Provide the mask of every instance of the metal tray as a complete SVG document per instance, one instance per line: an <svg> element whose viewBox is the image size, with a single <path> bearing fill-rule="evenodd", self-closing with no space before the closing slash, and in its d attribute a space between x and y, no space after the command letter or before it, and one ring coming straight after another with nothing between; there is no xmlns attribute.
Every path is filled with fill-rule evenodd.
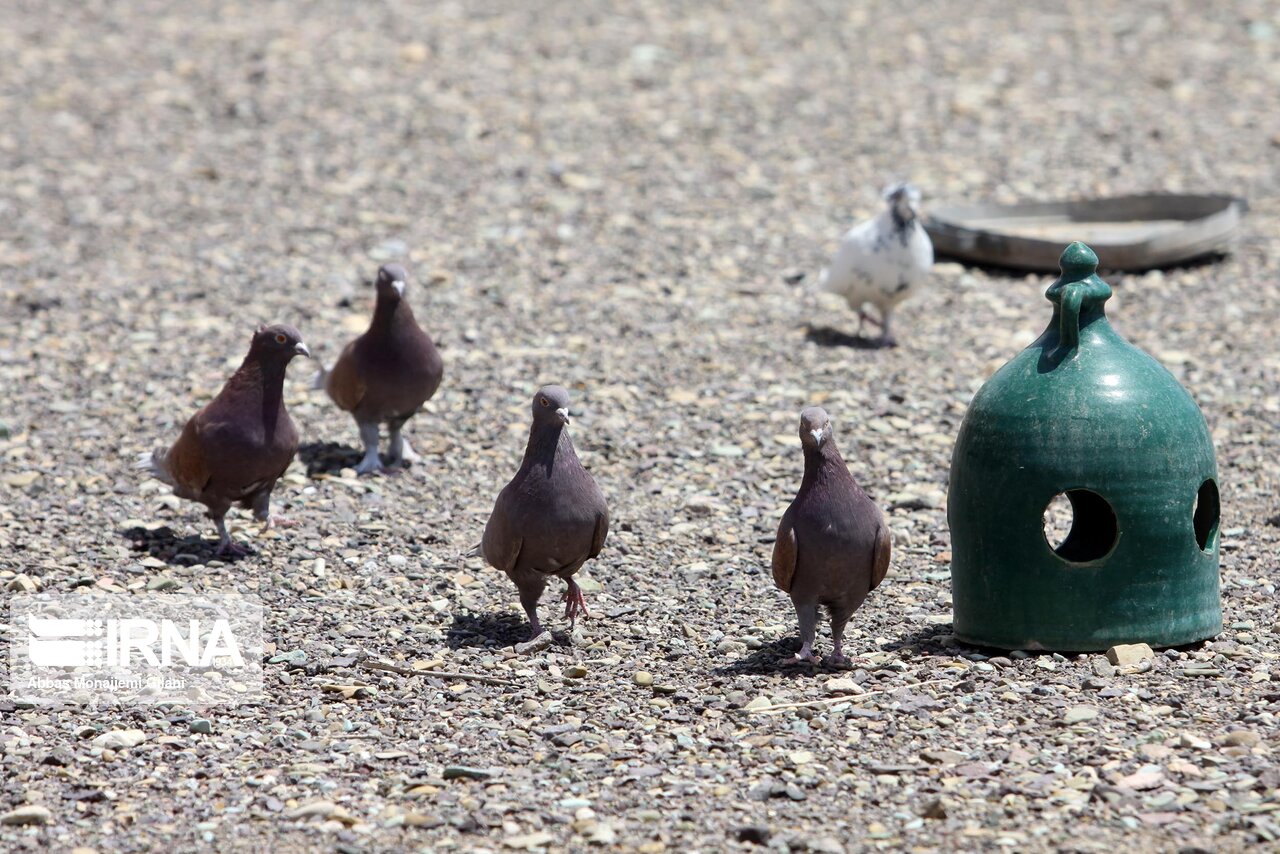
<svg viewBox="0 0 1280 854"><path fill-rule="evenodd" d="M1142 270L1172 265L1207 255L1225 252L1248 206L1243 198L1221 195L1148 194L1099 199L1003 205L945 206L933 209L924 223L938 255L975 263L1032 271L1057 272L1059 255L1068 243L1080 239L1096 251L1102 268L1117 270Z"/></svg>

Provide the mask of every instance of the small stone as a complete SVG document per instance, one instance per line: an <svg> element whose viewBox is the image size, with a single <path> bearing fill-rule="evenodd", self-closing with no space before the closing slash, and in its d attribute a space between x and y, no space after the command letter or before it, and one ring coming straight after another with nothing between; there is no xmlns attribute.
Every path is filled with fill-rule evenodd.
<svg viewBox="0 0 1280 854"><path fill-rule="evenodd" d="M146 741L147 737L143 731L135 729L128 730L114 730L103 733L93 739L92 744L96 747L107 749L114 749L131 748L139 745Z"/></svg>
<svg viewBox="0 0 1280 854"><path fill-rule="evenodd" d="M410 42L401 46L399 53L402 60L407 63L415 64L423 62L427 60L429 56L429 51L427 46L421 42Z"/></svg>
<svg viewBox="0 0 1280 854"><path fill-rule="evenodd" d="M292 650L275 655L268 659L268 664L279 664L283 663L291 665L301 665L306 663L307 659L307 655L305 651L301 650Z"/></svg>
<svg viewBox="0 0 1280 854"><path fill-rule="evenodd" d="M584 665L578 664L565 667L564 674L567 678L574 679L580 679L586 677L589 671Z"/></svg>
<svg viewBox="0 0 1280 854"><path fill-rule="evenodd" d="M1091 667L1094 674L1099 677L1104 678L1110 678L1116 676L1116 667L1106 659L1102 658L1094 658L1091 662Z"/></svg>
<svg viewBox="0 0 1280 854"><path fill-rule="evenodd" d="M1222 739L1222 743L1226 746L1236 746L1253 747L1259 744L1261 740L1259 735L1255 732L1247 730L1238 730L1227 733Z"/></svg>
<svg viewBox="0 0 1280 854"><path fill-rule="evenodd" d="M537 831L532 833L509 836L502 841L505 846L512 849L531 849L544 846L553 841L554 837L546 831Z"/></svg>
<svg viewBox="0 0 1280 854"><path fill-rule="evenodd" d="M765 845L769 842L771 835L769 828L763 825L747 825L749 826L740 827L734 832L738 841L758 845Z"/></svg>
<svg viewBox="0 0 1280 854"><path fill-rule="evenodd" d="M966 755L958 751L945 749L924 750L920 755L924 760L933 764L946 765L958 764L966 759Z"/></svg>
<svg viewBox="0 0 1280 854"><path fill-rule="evenodd" d="M315 817L327 817L333 814L338 808L332 801L319 800L300 805L285 815L291 819L295 819Z"/></svg>
<svg viewBox="0 0 1280 854"><path fill-rule="evenodd" d="M554 638L551 632L545 630L537 636L527 641L515 644L514 650L517 654L522 655L544 651L552 646Z"/></svg>
<svg viewBox="0 0 1280 854"><path fill-rule="evenodd" d="M832 695L845 694L862 694L864 690L853 678L845 677L837 677L828 680L824 686L827 693Z"/></svg>
<svg viewBox="0 0 1280 854"><path fill-rule="evenodd" d="M947 818L947 814L945 806L940 798L933 798L923 805L919 814L924 818L938 820Z"/></svg>
<svg viewBox="0 0 1280 854"><path fill-rule="evenodd" d="M31 804L22 806L0 815L0 825L38 825L51 823L53 819L52 812L45 806Z"/></svg>
<svg viewBox="0 0 1280 854"><path fill-rule="evenodd" d="M1119 778L1115 781L1119 786L1137 791L1153 789L1163 784L1164 778L1159 768L1155 766L1147 766L1131 774Z"/></svg>
<svg viewBox="0 0 1280 854"><path fill-rule="evenodd" d="M1121 667L1128 666L1135 666L1141 662L1153 659L1155 654L1151 647L1145 643L1127 644L1113 646L1107 650L1106 655L1108 662L1113 665Z"/></svg>
<svg viewBox="0 0 1280 854"><path fill-rule="evenodd" d="M647 687L653 684L654 678L651 673L641 670L643 671L636 671L633 675L633 683L641 687Z"/></svg>
<svg viewBox="0 0 1280 854"><path fill-rule="evenodd" d="M12 579L7 583L6 588L9 591L28 594L37 592L40 588L39 582L25 574L19 574Z"/></svg>
<svg viewBox="0 0 1280 854"><path fill-rule="evenodd" d="M812 764L815 759L815 755L811 751L805 750L797 750L790 753L788 758L794 765L803 765Z"/></svg>
<svg viewBox="0 0 1280 854"><path fill-rule="evenodd" d="M1067 709L1062 718L1063 722L1068 725L1072 725L1088 721L1097 717L1099 713L1098 709L1090 706L1082 705L1076 705Z"/></svg>
<svg viewBox="0 0 1280 854"><path fill-rule="evenodd" d="M1190 733L1184 733L1179 736L1178 743L1180 747L1196 749L1197 750L1209 750L1212 746L1209 741Z"/></svg>
<svg viewBox="0 0 1280 854"><path fill-rule="evenodd" d="M491 769L487 769L465 766L448 766L443 771L442 775L445 780L460 779L487 780L496 776L496 772Z"/></svg>
<svg viewBox="0 0 1280 854"><path fill-rule="evenodd" d="M212 734L212 725L210 720L201 718L197 718L189 722L189 729L191 733L206 734Z"/></svg>
<svg viewBox="0 0 1280 854"><path fill-rule="evenodd" d="M746 704L745 710L760 710L770 708L772 704L769 698L764 695L759 695Z"/></svg>

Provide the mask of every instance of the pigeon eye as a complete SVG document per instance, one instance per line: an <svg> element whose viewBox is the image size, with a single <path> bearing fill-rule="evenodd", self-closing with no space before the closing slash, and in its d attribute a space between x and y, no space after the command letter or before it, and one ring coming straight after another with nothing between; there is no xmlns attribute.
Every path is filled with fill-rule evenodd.
<svg viewBox="0 0 1280 854"><path fill-rule="evenodd" d="M287 338L284 334L278 333L275 336L275 341L279 344L283 344L287 342Z"/></svg>
<svg viewBox="0 0 1280 854"><path fill-rule="evenodd" d="M548 399L544 397L543 396L540 400L541 405L545 407L547 407L550 405Z"/></svg>

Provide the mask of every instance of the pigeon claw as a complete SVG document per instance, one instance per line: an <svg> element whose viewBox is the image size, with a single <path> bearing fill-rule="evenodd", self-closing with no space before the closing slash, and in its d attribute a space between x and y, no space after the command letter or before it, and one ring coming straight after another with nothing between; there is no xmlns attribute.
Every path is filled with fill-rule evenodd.
<svg viewBox="0 0 1280 854"><path fill-rule="evenodd" d="M289 528L297 526L298 522L288 517L273 514L265 521L264 529L281 528Z"/></svg>
<svg viewBox="0 0 1280 854"><path fill-rule="evenodd" d="M585 620L590 618L581 588L574 581L570 581L563 598L566 603L565 618L569 620L572 627L580 613Z"/></svg>

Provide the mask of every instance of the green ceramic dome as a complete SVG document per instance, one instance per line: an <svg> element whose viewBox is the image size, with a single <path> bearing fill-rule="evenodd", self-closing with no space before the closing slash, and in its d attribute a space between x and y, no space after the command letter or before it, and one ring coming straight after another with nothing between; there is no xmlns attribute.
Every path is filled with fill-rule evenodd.
<svg viewBox="0 0 1280 854"><path fill-rule="evenodd" d="M1009 649L1080 651L1103 650L1114 644L1145 642L1155 646L1182 645L1217 635L1222 627L1219 581L1219 507L1215 455L1205 420L1192 398L1161 364L1114 332L1103 311L1112 289L1096 275L1097 256L1083 243L1072 243L1061 256L1061 276L1045 293L1053 305L1053 316L1042 336L1000 369L975 395L961 426L952 458L948 514L952 543L952 574L955 636L967 643ZM1071 530L1055 549L1045 528L1045 512L1055 501L1071 510Z"/></svg>

